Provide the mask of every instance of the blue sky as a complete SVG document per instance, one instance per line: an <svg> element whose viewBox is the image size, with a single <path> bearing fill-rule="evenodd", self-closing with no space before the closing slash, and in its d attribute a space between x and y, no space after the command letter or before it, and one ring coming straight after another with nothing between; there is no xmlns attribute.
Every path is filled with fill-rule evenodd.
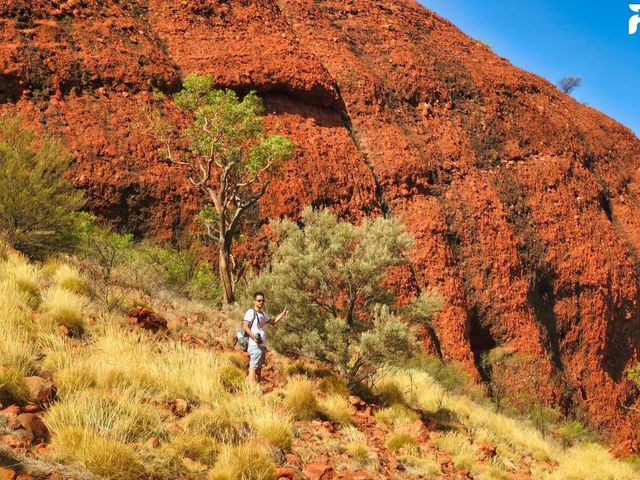
<svg viewBox="0 0 640 480"><path fill-rule="evenodd" d="M487 2L464 0L418 0L424 6L449 20L469 36L489 43L495 52L517 66L541 76L555 84L566 74L582 77L582 85L571 93L576 99L601 111L628 127L640 138L640 30L633 36L628 33L629 18L634 14L629 8L629 3L640 4L640 0L622 1L567 1L538 0L527 2L498 0Z"/></svg>

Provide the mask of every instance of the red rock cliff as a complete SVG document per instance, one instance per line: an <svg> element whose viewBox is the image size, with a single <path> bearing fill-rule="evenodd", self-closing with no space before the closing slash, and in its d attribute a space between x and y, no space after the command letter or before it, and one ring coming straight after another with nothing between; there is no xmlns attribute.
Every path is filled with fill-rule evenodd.
<svg viewBox="0 0 640 480"><path fill-rule="evenodd" d="M262 219L297 214L305 204L326 205L351 218L388 211L401 218L417 238L411 288L437 287L446 297L446 307L435 321L436 345L446 359L457 359L473 370L481 354L498 346L539 358L520 374L549 378L544 396L558 400L616 439L640 443L639 415L623 406L640 408L637 390L625 379L624 369L640 361L638 286L640 235L640 141L629 130L595 110L572 100L543 79L516 68L436 15L410 0L340 1L314 0L52 1L0 0L0 102L65 138L78 157L71 172L77 185L86 191L93 211L136 232L167 238L188 222L198 206L189 184L159 159L155 144L131 126L145 122L144 107L153 88L174 93L185 73L212 73L218 86L244 91L255 88L267 102L269 125L277 125L300 145L298 155L287 164L260 207Z"/></svg>

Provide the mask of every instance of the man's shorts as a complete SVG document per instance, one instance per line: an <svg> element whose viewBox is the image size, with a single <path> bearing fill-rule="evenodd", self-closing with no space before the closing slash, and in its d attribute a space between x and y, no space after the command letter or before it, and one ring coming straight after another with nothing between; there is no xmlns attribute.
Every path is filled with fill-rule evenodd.
<svg viewBox="0 0 640 480"><path fill-rule="evenodd" d="M247 351L250 357L250 361L249 368L259 368L263 367L265 363L266 353L266 347L263 345L255 346L257 345L250 345Z"/></svg>

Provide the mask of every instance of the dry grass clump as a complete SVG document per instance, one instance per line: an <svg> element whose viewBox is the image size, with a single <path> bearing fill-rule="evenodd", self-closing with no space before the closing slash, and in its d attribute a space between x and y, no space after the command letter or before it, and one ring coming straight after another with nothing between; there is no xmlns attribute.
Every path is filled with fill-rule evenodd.
<svg viewBox="0 0 640 480"><path fill-rule="evenodd" d="M28 401L29 397L29 390L24 380L24 377L21 371L13 367L4 367L0 366L0 404L5 405L9 405L15 403L22 404Z"/></svg>
<svg viewBox="0 0 640 480"><path fill-rule="evenodd" d="M78 428L94 432L102 437L128 443L147 440L152 437L161 437L166 436L164 419L159 410L146 403L144 392L130 390L109 392L94 389L81 391L53 405L46 414L45 419L48 426L54 433L70 428Z"/></svg>
<svg viewBox="0 0 640 480"><path fill-rule="evenodd" d="M411 423L418 419L419 415L414 411L403 405L395 403L388 407L379 410L373 415L376 421L385 425L391 427L400 423Z"/></svg>
<svg viewBox="0 0 640 480"><path fill-rule="evenodd" d="M242 389L244 385L245 381L245 375L244 371L231 364L226 365L222 365L219 370L220 381L223 387L228 391L232 393L236 392Z"/></svg>
<svg viewBox="0 0 640 480"><path fill-rule="evenodd" d="M148 469L158 478L172 478L185 477L191 479L201 479L206 477L206 469L214 465L219 447L216 441L205 435L177 435L170 438L168 442L164 443L158 448L149 452Z"/></svg>
<svg viewBox="0 0 640 480"><path fill-rule="evenodd" d="M349 402L342 396L333 394L328 396L324 399L320 399L318 407L321 414L329 420L346 425L353 423L352 412L352 408Z"/></svg>
<svg viewBox="0 0 640 480"><path fill-rule="evenodd" d="M326 393L330 395L337 395L347 397L351 394L347 381L343 378L336 375L329 375L322 378L319 383L319 388Z"/></svg>
<svg viewBox="0 0 640 480"><path fill-rule="evenodd" d="M37 353L35 345L37 334L35 326L29 313L28 300L27 295L23 292L14 283L0 282L0 367L10 367L17 370L26 376L35 372L37 365Z"/></svg>
<svg viewBox="0 0 640 480"><path fill-rule="evenodd" d="M83 358L78 364L90 371L98 384L103 388L133 388L143 390L158 400L186 399L189 403L218 403L230 396L223 384L223 377L229 385L239 385L239 372L229 371L225 377L221 376L220 369L224 366L229 365L228 360L216 352L193 348L179 342L157 340L143 332L124 332L118 326L110 325L97 332L98 336L96 342L87 349Z"/></svg>
<svg viewBox="0 0 640 480"><path fill-rule="evenodd" d="M244 420L232 414L230 410L226 408L217 408L213 410L202 408L187 415L181 420L181 424L185 431L191 434L200 435L205 435L219 442L230 444L237 444L244 440L248 434L248 427Z"/></svg>
<svg viewBox="0 0 640 480"><path fill-rule="evenodd" d="M407 452L414 452L417 447L417 442L409 432L403 429L399 429L391 433L387 438L385 442L385 447L392 451L400 451L401 449Z"/></svg>
<svg viewBox="0 0 640 480"><path fill-rule="evenodd" d="M408 473L419 478L432 478L442 473L441 466L437 459L435 452L429 452L431 453L418 455L406 455L401 458L402 463Z"/></svg>
<svg viewBox="0 0 640 480"><path fill-rule="evenodd" d="M317 418L319 413L319 406L314 391L314 387L312 382L302 377L297 376L290 378L284 392L283 406L295 420L311 420Z"/></svg>
<svg viewBox="0 0 640 480"><path fill-rule="evenodd" d="M0 278L5 282L12 284L16 290L23 294L27 305L31 308L37 308L41 299L40 291L39 274L35 266L29 264L27 260L16 254L10 254L4 262L0 263Z"/></svg>
<svg viewBox="0 0 640 480"><path fill-rule="evenodd" d="M571 448L560 456L558 468L552 473L544 478L547 480L637 480L639 477L638 473L631 465L615 460L607 450L601 446L596 444L586 444Z"/></svg>
<svg viewBox="0 0 640 480"><path fill-rule="evenodd" d="M55 271L52 276L53 283L58 287L80 295L83 295L87 293L87 287L78 270L75 268L67 264L61 264Z"/></svg>
<svg viewBox="0 0 640 480"><path fill-rule="evenodd" d="M368 464L375 460L375 459L368 445L365 434L352 426L347 426L342 432L345 438L345 443L344 445L349 454L359 462L364 465Z"/></svg>
<svg viewBox="0 0 640 480"><path fill-rule="evenodd" d="M450 452L453 463L459 468L463 468L470 471L476 460L476 450L467 437L457 432L448 432L434 438L434 442L438 449Z"/></svg>
<svg viewBox="0 0 640 480"><path fill-rule="evenodd" d="M84 320L85 316L84 312L87 307L88 303L85 298L59 287L51 287L46 292L40 306L42 314L40 318L43 323L48 326L54 328L60 325L64 326L75 336L80 336L84 333L86 326Z"/></svg>
<svg viewBox="0 0 640 480"><path fill-rule="evenodd" d="M374 393L379 397L383 404L389 406L395 404L407 405L408 403L405 394L405 388L391 376L382 376L376 383L374 387Z"/></svg>
<svg viewBox="0 0 640 480"><path fill-rule="evenodd" d="M56 385L58 398L65 400L80 392L97 387L98 382L94 372L90 369L81 364L72 364L64 367L54 375L54 380ZM51 362L55 361L52 357ZM47 362L48 357L44 360Z"/></svg>
<svg viewBox="0 0 640 480"><path fill-rule="evenodd" d="M294 434L292 425L286 415L282 415L267 408L263 408L253 416L247 419L257 435L266 440L271 444L276 447L283 450L290 450L292 443Z"/></svg>
<svg viewBox="0 0 640 480"><path fill-rule="evenodd" d="M103 438L89 429L78 427L65 427L56 431L52 441L55 457L68 462L78 463L102 478L113 480L133 480L145 478L145 468L133 447L115 440Z"/></svg>
<svg viewBox="0 0 640 480"><path fill-rule="evenodd" d="M276 480L276 472L274 463L265 452L260 449L257 445L250 445L245 444L241 445L224 447L220 452L214 468L213 468L208 477L208 480Z"/></svg>

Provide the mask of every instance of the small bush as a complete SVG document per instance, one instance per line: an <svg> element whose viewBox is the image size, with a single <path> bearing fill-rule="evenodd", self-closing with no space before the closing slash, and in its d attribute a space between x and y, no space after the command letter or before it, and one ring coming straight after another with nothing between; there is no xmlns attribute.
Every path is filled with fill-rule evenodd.
<svg viewBox="0 0 640 480"><path fill-rule="evenodd" d="M343 378L336 375L329 375L322 378L319 383L319 388L326 393L332 395L339 395L344 397L348 397L351 393L347 381Z"/></svg>
<svg viewBox="0 0 640 480"><path fill-rule="evenodd" d="M317 418L319 411L319 407L315 396L313 384L308 380L301 377L292 377L289 381L284 393L283 405L293 418L300 420L311 420Z"/></svg>
<svg viewBox="0 0 640 480"><path fill-rule="evenodd" d="M237 446L224 448L220 453L215 466L208 476L208 480L277 480L275 466L271 459L256 446L247 444Z"/></svg>
<svg viewBox="0 0 640 480"><path fill-rule="evenodd" d="M0 230L8 243L18 250L32 257L42 258L52 251L72 248L74 241L73 233L76 220L75 212L83 205L82 194L63 176L73 157L61 147L60 142L45 134L37 134L24 126L21 118L12 118L4 113L0 117Z"/></svg>
<svg viewBox="0 0 640 480"><path fill-rule="evenodd" d="M241 419L239 419L223 408L219 408L211 411L202 409L192 412L182 419L181 424L189 434L206 435L222 443L239 443L248 435L248 429L246 423Z"/></svg>
<svg viewBox="0 0 640 480"><path fill-rule="evenodd" d="M389 427L391 427L400 423L411 423L418 419L419 415L414 411L401 404L394 403L390 406L377 411L374 416L377 422L381 423Z"/></svg>
<svg viewBox="0 0 640 480"><path fill-rule="evenodd" d="M638 364L633 367L630 367L626 370L627 376L631 381L635 383L638 388L640 388L640 364Z"/></svg>
<svg viewBox="0 0 640 480"><path fill-rule="evenodd" d="M352 412L351 413L352 408L349 402L343 397L339 395L329 395L328 397L319 401L319 410L323 416L329 420L346 425L353 423Z"/></svg>
<svg viewBox="0 0 640 480"><path fill-rule="evenodd" d="M7 405L16 403L19 404L23 404L29 400L29 390L20 371L11 367L4 367L0 366L0 404Z"/></svg>
<svg viewBox="0 0 640 480"><path fill-rule="evenodd" d="M43 299L40 309L42 311L41 320L44 324L52 327L56 327L62 325L68 329L73 335L78 336L82 335L85 331L84 310L87 305L86 300L79 296L67 290L57 287L53 287L48 289Z"/></svg>
<svg viewBox="0 0 640 480"><path fill-rule="evenodd" d="M76 427L66 427L57 430L52 441L55 456L67 462L77 462L98 476L111 480L133 480L145 478L145 469L138 455L132 447L116 440L106 439L93 432L89 429Z"/></svg>
<svg viewBox="0 0 640 480"><path fill-rule="evenodd" d="M392 451L398 451L402 449L408 452L413 451L417 448L417 444L415 439L407 432L403 430L398 430L390 434L385 442L385 447Z"/></svg>

